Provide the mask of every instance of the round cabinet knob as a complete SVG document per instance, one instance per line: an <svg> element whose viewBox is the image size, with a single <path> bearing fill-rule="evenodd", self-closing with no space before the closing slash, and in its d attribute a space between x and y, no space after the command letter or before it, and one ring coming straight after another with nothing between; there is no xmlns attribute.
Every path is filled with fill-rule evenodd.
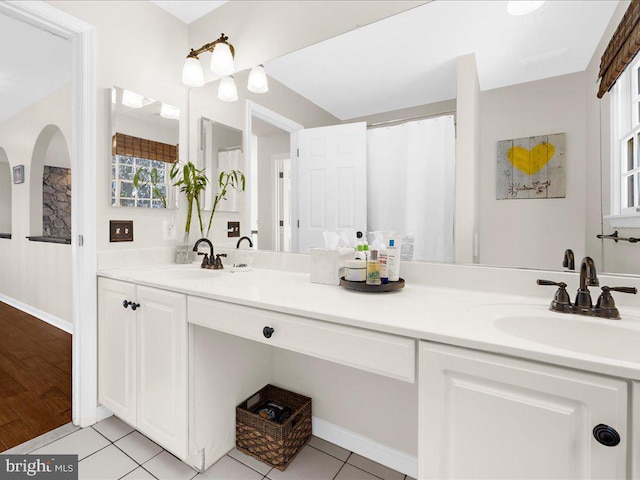
<svg viewBox="0 0 640 480"><path fill-rule="evenodd" d="M596 440L601 444L608 447L614 447L620 443L620 437L617 431L613 428L609 426L602 424L598 424L593 430L593 435Z"/></svg>
<svg viewBox="0 0 640 480"><path fill-rule="evenodd" d="M266 325L263 329L263 333L264 337L268 338L272 338L271 337L274 332L274 328L267 326Z"/></svg>
<svg viewBox="0 0 640 480"><path fill-rule="evenodd" d="M130 302L126 300L125 299L122 303L122 304L125 309L132 303Z"/></svg>
<svg viewBox="0 0 640 480"><path fill-rule="evenodd" d="M138 303L131 303L131 307L134 311L141 306L140 305L139 303Z"/></svg>

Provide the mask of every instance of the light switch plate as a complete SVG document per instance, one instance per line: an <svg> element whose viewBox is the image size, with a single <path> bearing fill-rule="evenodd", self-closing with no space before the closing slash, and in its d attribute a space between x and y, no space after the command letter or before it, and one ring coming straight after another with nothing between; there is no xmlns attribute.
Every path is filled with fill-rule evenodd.
<svg viewBox="0 0 640 480"><path fill-rule="evenodd" d="M129 220L128 221L118 220L110 220L110 242L133 242L133 221Z"/></svg>
<svg viewBox="0 0 640 480"><path fill-rule="evenodd" d="M228 238L235 237L240 237L240 222L238 221L229 221L228 224Z"/></svg>

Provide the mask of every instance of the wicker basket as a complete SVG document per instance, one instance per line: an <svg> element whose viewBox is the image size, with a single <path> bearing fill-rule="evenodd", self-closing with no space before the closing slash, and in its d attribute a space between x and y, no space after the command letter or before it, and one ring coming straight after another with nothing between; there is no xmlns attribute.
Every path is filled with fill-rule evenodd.
<svg viewBox="0 0 640 480"><path fill-rule="evenodd" d="M311 412L312 399L271 385L268 385L236 407L236 445L239 450L267 464L280 470L285 470L308 441L312 435ZM281 424L265 419L249 410L266 400L273 400L289 406L293 411L291 415L285 422Z"/></svg>

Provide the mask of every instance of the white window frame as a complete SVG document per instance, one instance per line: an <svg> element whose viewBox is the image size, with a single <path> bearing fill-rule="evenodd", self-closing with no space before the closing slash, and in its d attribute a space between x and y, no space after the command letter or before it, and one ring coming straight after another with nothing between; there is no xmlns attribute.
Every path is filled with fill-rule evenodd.
<svg viewBox="0 0 640 480"><path fill-rule="evenodd" d="M153 207L153 202L161 202L157 199L153 199L153 195L149 198L139 197L137 191L134 186L134 197L120 197L122 183L128 183L133 185L133 180L119 177L119 165L123 157L131 158L135 161L132 167L135 173L137 166L137 160L140 159L153 162L153 160L133 156L112 154L112 166L115 161L115 178L112 177L112 182L115 182L115 196L111 196L111 206L121 206L121 200L128 200L133 202L133 205L127 205L127 207L134 208L162 209L171 207L173 199L173 190L169 182L170 170L170 163L163 162L164 174L165 182L156 184L160 187L164 187L166 194L165 198L167 207ZM149 207L140 203L149 201Z"/></svg>
<svg viewBox="0 0 640 480"><path fill-rule="evenodd" d="M640 92L638 84L638 78L640 67L640 56L622 73L611 91L611 167L610 180L611 204L610 208L611 214L604 217L613 227L628 228L640 228L640 194L639 190L640 168ZM628 184L628 176L635 176L634 191L634 206L627 206ZM631 140L633 145L634 163L632 170L627 170L628 160L628 148L627 143Z"/></svg>

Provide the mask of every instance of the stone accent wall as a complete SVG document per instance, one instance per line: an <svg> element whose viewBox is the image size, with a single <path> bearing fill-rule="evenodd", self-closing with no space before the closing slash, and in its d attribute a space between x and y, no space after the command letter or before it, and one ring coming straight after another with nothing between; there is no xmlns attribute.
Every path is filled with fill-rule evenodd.
<svg viewBox="0 0 640 480"><path fill-rule="evenodd" d="M71 238L71 169L58 167L45 166L43 177L43 236L48 237L54 237Z"/></svg>

